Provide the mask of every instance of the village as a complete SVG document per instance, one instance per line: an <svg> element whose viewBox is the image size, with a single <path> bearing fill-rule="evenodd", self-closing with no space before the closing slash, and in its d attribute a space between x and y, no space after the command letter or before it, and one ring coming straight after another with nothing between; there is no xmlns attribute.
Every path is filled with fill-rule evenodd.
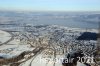
<svg viewBox="0 0 100 66"><path fill-rule="evenodd" d="M78 37L82 35L84 32L97 33L98 33L98 31L94 29L89 30L83 29L82 30L78 28L72 28L60 26L54 25L40 25L36 26L30 25L21 25L20 27L16 28L11 28L13 29L7 28L0 28L0 61L0 65L3 66L3 65L8 66L40 66L62 66L63 62L63 60L69 56L67 55L71 55L70 57L72 58L71 61L72 66L73 66L73 64L77 66L80 66L81 63L83 66L87 66L86 65L82 63L84 62L90 64L92 66L95 64L94 58L94 54L96 51L97 45L97 40L78 40ZM73 63L73 58L77 58L74 54L76 54L81 55L77 57L82 57L81 56L87 60L84 61L78 62L76 60L77 65ZM82 52L85 55L83 56L82 56ZM57 58L58 60L60 62L57 62ZM62 61L59 60L63 59ZM69 60L68 58L67 60Z"/></svg>

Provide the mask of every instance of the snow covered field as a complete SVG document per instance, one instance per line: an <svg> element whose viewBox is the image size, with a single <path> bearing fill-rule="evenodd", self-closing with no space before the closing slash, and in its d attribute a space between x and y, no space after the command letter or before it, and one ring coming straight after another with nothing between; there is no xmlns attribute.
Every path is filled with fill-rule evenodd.
<svg viewBox="0 0 100 66"><path fill-rule="evenodd" d="M6 42L11 39L12 36L10 36L12 35L8 33L8 32L0 30L0 44L2 44Z"/></svg>

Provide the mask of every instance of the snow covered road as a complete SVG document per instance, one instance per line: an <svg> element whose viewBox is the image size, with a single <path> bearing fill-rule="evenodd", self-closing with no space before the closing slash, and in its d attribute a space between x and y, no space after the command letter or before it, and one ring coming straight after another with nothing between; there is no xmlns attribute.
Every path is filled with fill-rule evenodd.
<svg viewBox="0 0 100 66"><path fill-rule="evenodd" d="M12 38L11 34L5 31L0 30L0 45L1 45L10 41Z"/></svg>
<svg viewBox="0 0 100 66"><path fill-rule="evenodd" d="M49 59L51 58L43 58L43 55L44 51L40 52L39 52L29 60L19 66L62 66L62 63L60 62L54 62L52 59L54 58ZM56 60L58 58L62 58L64 56L62 55L56 55Z"/></svg>

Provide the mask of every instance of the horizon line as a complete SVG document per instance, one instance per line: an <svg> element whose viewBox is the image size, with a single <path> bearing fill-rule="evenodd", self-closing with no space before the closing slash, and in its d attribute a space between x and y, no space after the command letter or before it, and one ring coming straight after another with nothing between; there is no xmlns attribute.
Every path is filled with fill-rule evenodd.
<svg viewBox="0 0 100 66"><path fill-rule="evenodd" d="M10 11L23 12L100 12L100 10L10 10L4 9L0 9L0 11Z"/></svg>

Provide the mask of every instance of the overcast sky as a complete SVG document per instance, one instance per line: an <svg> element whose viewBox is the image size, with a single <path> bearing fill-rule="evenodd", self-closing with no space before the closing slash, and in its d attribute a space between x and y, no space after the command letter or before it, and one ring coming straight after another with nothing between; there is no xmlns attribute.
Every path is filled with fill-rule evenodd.
<svg viewBox="0 0 100 66"><path fill-rule="evenodd" d="M100 0L0 0L0 10L21 10L36 11L100 11Z"/></svg>

